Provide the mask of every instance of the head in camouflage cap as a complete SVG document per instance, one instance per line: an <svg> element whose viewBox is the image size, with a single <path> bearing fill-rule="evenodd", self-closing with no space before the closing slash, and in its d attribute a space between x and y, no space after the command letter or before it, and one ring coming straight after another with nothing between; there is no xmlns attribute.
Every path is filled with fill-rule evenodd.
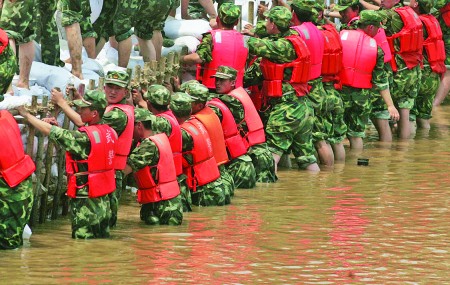
<svg viewBox="0 0 450 285"><path fill-rule="evenodd" d="M223 3L218 10L218 16L221 22L227 26L229 26L233 27L239 19L241 12L240 7L231 3Z"/></svg>
<svg viewBox="0 0 450 285"><path fill-rule="evenodd" d="M289 10L289 9L283 6L275 6L269 10L264 13L264 15L268 20L268 22L271 22L275 24L281 32L288 30L291 24L292 17L292 13ZM273 30L266 27L269 34L274 33Z"/></svg>
<svg viewBox="0 0 450 285"><path fill-rule="evenodd" d="M179 89L181 92L185 92L188 85L193 83L197 83L199 84L200 82L194 79L190 80L189 80L185 82L184 82L180 85Z"/></svg>
<svg viewBox="0 0 450 285"><path fill-rule="evenodd" d="M172 110L176 117L189 117L191 113L192 105L191 107L192 100L190 96L187 93L183 92L175 92L171 97L171 102L169 108Z"/></svg>
<svg viewBox="0 0 450 285"><path fill-rule="evenodd" d="M338 11L341 17L341 22L346 24L350 22L350 20L359 15L360 11L362 11L362 6L359 2L359 0L340 0L338 5L335 5L333 9L334 11Z"/></svg>
<svg viewBox="0 0 450 285"><path fill-rule="evenodd" d="M129 76L127 72L123 71L109 71L106 76L105 79L105 84L113 84L122 87L127 87L128 85L129 80Z"/></svg>
<svg viewBox="0 0 450 285"><path fill-rule="evenodd" d="M214 91L218 94L226 94L235 89L237 70L231 67L222 65L217 68L216 74L212 77L216 77L215 84L216 90Z"/></svg>
<svg viewBox="0 0 450 285"><path fill-rule="evenodd" d="M73 101L74 105L80 108L88 108L86 109L79 109L80 116L83 123L88 123L89 125L97 123L100 120L104 113L105 109L107 105L106 95L102 92L97 90L88 90L84 95L82 99L78 99ZM97 117L94 111L97 111L98 115Z"/></svg>
<svg viewBox="0 0 450 285"><path fill-rule="evenodd" d="M232 80L236 79L237 74L237 70L231 67L222 65L218 67L215 75L211 76L212 77L220 78L225 79L232 79Z"/></svg>
<svg viewBox="0 0 450 285"><path fill-rule="evenodd" d="M152 129L152 125L154 121L155 116L147 109L143 108L135 108L134 111L135 118L135 122L134 124L135 128L133 134L133 139L136 141L140 141L145 138L150 136L153 135Z"/></svg>
<svg viewBox="0 0 450 285"><path fill-rule="evenodd" d="M167 106L170 102L171 93L165 86L157 84L154 84L149 87L148 91L144 94L143 98L149 102L154 106L156 105L161 106Z"/></svg>
<svg viewBox="0 0 450 285"><path fill-rule="evenodd" d="M372 25L379 28L386 28L382 24L383 19L382 15L378 12L374 10L363 10L359 15L359 19L357 23L358 23L359 27L363 27L367 26ZM378 30L377 28L376 31L374 35L369 35L371 36L375 36Z"/></svg>
<svg viewBox="0 0 450 285"><path fill-rule="evenodd" d="M105 84L104 89L108 103L109 104L125 103L124 99L128 94L128 90L127 85L128 87L129 76L127 72L121 71L109 71L105 78Z"/></svg>
<svg viewBox="0 0 450 285"><path fill-rule="evenodd" d="M317 23L318 21L319 14L319 10L317 8L317 2L314 0L296 0L292 1L291 7L294 13L294 17L293 21L295 25L299 25L300 23L299 22L310 22Z"/></svg>
<svg viewBox="0 0 450 285"><path fill-rule="evenodd" d="M359 3L359 0L339 0L339 3L335 5L334 4L333 10L339 12L344 10L347 9L347 8Z"/></svg>
<svg viewBox="0 0 450 285"><path fill-rule="evenodd" d="M209 97L209 90L205 85L198 83L192 83L188 85L185 91L188 95L189 95L193 102L205 103L208 101Z"/></svg>
<svg viewBox="0 0 450 285"><path fill-rule="evenodd" d="M428 14L432 11L431 10L435 5L435 0L411 0L410 3L410 7L411 7L419 14Z"/></svg>
<svg viewBox="0 0 450 285"><path fill-rule="evenodd" d="M151 121L154 119L154 115L147 109L143 108L135 108L134 111L135 118L135 122Z"/></svg>
<svg viewBox="0 0 450 285"><path fill-rule="evenodd" d="M254 34L258 37L260 38L264 38L268 36L269 34L267 33L266 26L266 22L264 21L258 21L256 24L256 25L253 30Z"/></svg>

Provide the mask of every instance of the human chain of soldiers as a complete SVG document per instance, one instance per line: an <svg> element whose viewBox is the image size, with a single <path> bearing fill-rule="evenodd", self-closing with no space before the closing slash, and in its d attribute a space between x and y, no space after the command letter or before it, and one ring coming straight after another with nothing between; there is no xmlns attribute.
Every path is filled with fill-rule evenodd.
<svg viewBox="0 0 450 285"><path fill-rule="evenodd" d="M181 225L184 212L195 206L217 206L229 204L236 188L254 188L257 182L275 182L278 163L282 155L292 153L300 169L319 171L319 164L331 166L337 161L345 161L344 139L348 138L351 149L362 149L368 119L372 120L381 141L393 141L389 119L397 123L398 136L402 139L410 138L410 120L417 120L418 127L428 127L435 93L445 86L447 72L446 40L450 24L450 4L435 5L434 1L412 1L405 7L400 1L384 0L380 10L362 10L362 5L371 6L363 1L343 1L334 7L343 21L341 32L323 18L324 4L311 0L294 0L289 8L284 5L273 7L264 13L266 20L247 28L248 37L234 30L241 12L239 7L228 2L218 8L217 28L205 34L195 53L182 56L179 60L185 64L198 64L196 79L178 84L178 80L164 86L155 84L144 90L131 89L133 104L127 104L129 75L122 71L111 71L106 75L104 91L90 91L74 102L77 112L70 107L60 91L52 89L52 99L79 129L71 131L56 127L54 119L37 119L22 107L18 109L21 115L51 140L67 150L68 195L70 199L73 238L108 237L117 220L117 212L124 177L132 173L137 187L137 199L141 206L140 218L147 224ZM26 222L33 195L25 196L34 164L25 154L11 147L6 156L2 156L2 183L11 189L23 189L23 220L13 222L19 232ZM2 111L2 118L13 129L17 128L9 113ZM14 171L19 161L27 171ZM438 19L429 13L439 7ZM22 244L18 233L15 246ZM18 130L9 136L18 139Z"/></svg>

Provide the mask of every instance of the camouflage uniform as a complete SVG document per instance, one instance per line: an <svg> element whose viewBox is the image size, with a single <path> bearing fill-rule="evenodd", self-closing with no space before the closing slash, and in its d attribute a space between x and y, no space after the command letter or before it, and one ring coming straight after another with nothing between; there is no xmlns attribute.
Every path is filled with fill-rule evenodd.
<svg viewBox="0 0 450 285"><path fill-rule="evenodd" d="M3 51L0 55L0 74L2 75L0 78L0 96L2 96L7 92L8 88L12 81L17 67L16 57L12 49L9 44L8 45ZM4 97L0 97L0 101L2 101Z"/></svg>
<svg viewBox="0 0 450 285"><path fill-rule="evenodd" d="M136 36L142 39L147 40L151 39L155 30L159 31L163 30L164 24L168 16L170 11L174 8L177 3L173 0L139 0L138 10L135 14L134 27Z"/></svg>
<svg viewBox="0 0 450 285"><path fill-rule="evenodd" d="M312 164L317 162L314 152L314 147L312 141L312 128L314 121L314 110L307 96L297 97L296 92L290 83L283 82L282 90L284 95L280 98L269 98L268 102L269 108L265 111L267 119L266 129L267 143L271 152L280 156L291 149L296 159L299 168L303 169ZM251 38L248 41L249 53L261 57L267 58L271 61L278 63L287 63L293 61L297 56L293 46L285 37L295 33L290 30L263 39ZM285 7L277 6L269 10L268 16L277 26L288 27L290 24L291 14ZM247 69L244 78L244 86L257 85L263 80L262 71L255 65L252 69Z"/></svg>
<svg viewBox="0 0 450 285"><path fill-rule="evenodd" d="M435 7L437 10L433 13L436 18L438 19L443 35L443 39L445 46L446 54L446 58L445 63L447 67L447 69L450 69L450 27L447 26L444 21L442 17L442 13L440 13L439 9L443 8L448 2L447 0L437 0L436 3Z"/></svg>
<svg viewBox="0 0 450 285"><path fill-rule="evenodd" d="M69 26L75 23L79 23L81 32L82 39L92 37L96 38L97 36L93 28L90 18L91 13L90 4L89 0L59 0L58 2L57 9L62 12L61 23L63 27Z"/></svg>
<svg viewBox="0 0 450 285"><path fill-rule="evenodd" d="M418 65L411 69L408 69L400 54L395 54L395 60L397 64L398 71L394 73L392 92L391 96L397 108L406 109L410 109L414 106L414 101L417 96L419 85L422 75L420 65ZM390 36L400 31L403 27L403 23L398 13L394 11L396 8L401 7L401 3L388 10L378 10L386 20L385 27L386 36ZM399 42L394 40L395 50L399 50Z"/></svg>
<svg viewBox="0 0 450 285"><path fill-rule="evenodd" d="M133 17L137 11L138 5L137 0L105 0L100 14L97 20L93 24L93 28L98 35L97 42L101 37L108 41L110 36L115 36L116 41L120 42L128 38L132 35Z"/></svg>
<svg viewBox="0 0 450 285"><path fill-rule="evenodd" d="M183 218L183 207L181 194L176 197L168 200L144 204L141 207L140 218L147 224L152 225L156 224L181 225ZM143 139L139 145L133 150L128 158L127 164L132 168L133 172L135 172L147 166L150 166L150 170L153 178L157 181L157 170L155 166L158 164L159 158L159 151L156 145L149 139ZM154 116L146 109L135 109L135 122L140 122L152 120Z"/></svg>
<svg viewBox="0 0 450 285"><path fill-rule="evenodd" d="M4 179L0 178L0 249L15 249L23 244L22 234L25 226L28 222L30 218L34 198L33 194L32 179L31 176L12 189L5 183Z"/></svg>
<svg viewBox="0 0 450 285"><path fill-rule="evenodd" d="M33 0L17 0L13 2L9 0L5 0L2 7L0 21L0 26L7 34L10 39L14 39L16 42L16 44L22 44L27 43L35 39L36 35L33 20L34 15L35 17L35 6Z"/></svg>
<svg viewBox="0 0 450 285"><path fill-rule="evenodd" d="M55 18L54 19L54 14L56 10L57 4L57 0L37 0L37 11L38 16L36 17L38 21L37 26L37 38L41 45L41 52L42 62L49 65L60 66L64 66L64 62L60 61L60 51L59 36Z"/></svg>
<svg viewBox="0 0 450 285"><path fill-rule="evenodd" d="M188 8L188 12L189 16L193 19L203 19L207 20L209 19L207 14L203 7L199 2L198 0L190 0L189 3ZM217 10L218 9L219 9L222 4L227 3L233 3L234 5L235 0L216 0L212 2L217 2L218 4Z"/></svg>
<svg viewBox="0 0 450 285"><path fill-rule="evenodd" d="M323 87L326 93L326 104L322 104L322 116L324 119L324 129L328 136L327 141L331 144L336 144L340 143L345 139L347 132L347 126L344 120L344 106L342 98L340 93L335 87L333 82L323 82Z"/></svg>

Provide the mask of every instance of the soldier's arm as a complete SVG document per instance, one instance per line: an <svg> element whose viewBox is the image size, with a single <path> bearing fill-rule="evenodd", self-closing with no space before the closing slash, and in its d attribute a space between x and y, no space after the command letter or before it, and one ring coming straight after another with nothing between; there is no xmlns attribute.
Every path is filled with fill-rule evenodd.
<svg viewBox="0 0 450 285"><path fill-rule="evenodd" d="M364 8L364 9L371 10L379 10L380 8L379 6L369 3L363 0L359 0L359 4L360 2Z"/></svg>
<svg viewBox="0 0 450 285"><path fill-rule="evenodd" d="M62 92L57 90L58 89L52 89L51 92L51 100L61 108L62 110L74 124L78 127L80 127L84 125L84 124L81 119L81 117L68 103L63 97Z"/></svg>
<svg viewBox="0 0 450 285"><path fill-rule="evenodd" d="M127 167L125 168L125 174L132 173L131 171L137 171L147 166L152 166L156 165L159 159L159 155L158 150L156 146L153 142L148 139L144 139L139 146L134 149L129 156L127 162ZM128 173L126 171L129 171Z"/></svg>
<svg viewBox="0 0 450 285"><path fill-rule="evenodd" d="M193 53L183 56L180 58L180 62L188 65L195 64L201 64L203 63L212 61L212 37L210 33L206 33L208 34L204 34L201 42L197 47L197 49L195 53Z"/></svg>
<svg viewBox="0 0 450 285"><path fill-rule="evenodd" d="M46 136L48 136L52 127L52 125L39 119L32 115L27 111L25 109L22 105L16 109L19 111L20 115L24 117L27 121L28 123L32 125L39 131Z"/></svg>

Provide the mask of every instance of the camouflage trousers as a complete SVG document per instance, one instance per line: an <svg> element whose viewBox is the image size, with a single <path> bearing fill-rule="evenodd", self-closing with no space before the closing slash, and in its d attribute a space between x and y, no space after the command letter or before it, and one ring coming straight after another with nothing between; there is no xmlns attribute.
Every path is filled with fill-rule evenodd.
<svg viewBox="0 0 450 285"><path fill-rule="evenodd" d="M188 212L192 211L192 206L191 208L192 202L191 193L188 187L187 180L186 182L187 176L184 174L180 174L177 178L178 183L180 187L181 196L183 208L183 212Z"/></svg>
<svg viewBox="0 0 450 285"><path fill-rule="evenodd" d="M37 30L36 32L37 36L36 40L41 43L41 52L42 62L49 65L60 66L64 66L64 63L60 59L60 48L58 30L54 16L56 10L57 0L37 0L37 14L36 18L37 24L36 23Z"/></svg>
<svg viewBox="0 0 450 285"><path fill-rule="evenodd" d="M120 42L130 37L133 33L132 28L133 24L132 22L138 8L137 4L137 0L107 0L109 1L104 1L102 9L98 19L93 23L93 27L98 36L97 41L101 38L108 40L110 36L115 36L115 39Z"/></svg>
<svg viewBox="0 0 450 285"><path fill-rule="evenodd" d="M17 64L16 57L10 45L8 45L0 55L0 75L1 73L0 82L0 95L2 95L6 93L8 89L8 88L12 81L15 73L17 69Z"/></svg>
<svg viewBox="0 0 450 285"><path fill-rule="evenodd" d="M284 153L288 153L291 149L300 169L304 169L309 165L317 162L317 160L314 154L314 148L312 140L312 129L314 121L314 110L308 98L304 97L299 97L293 94L284 94L282 98L269 100L270 108L265 112L268 112L268 119L265 128L268 148L271 152L281 156Z"/></svg>
<svg viewBox="0 0 450 285"><path fill-rule="evenodd" d="M219 171L221 176L220 178L222 182L224 191L225 199L225 203L226 205L231 203L231 197L234 196L235 185L234 182L233 177L228 171L225 166L226 165L220 165L219 167Z"/></svg>
<svg viewBox="0 0 450 285"><path fill-rule="evenodd" d="M148 225L181 225L183 218L183 211L182 198L179 194L177 197L167 200L151 203L144 204L141 206L140 215L141 220L145 222Z"/></svg>
<svg viewBox="0 0 450 285"><path fill-rule="evenodd" d="M17 248L23 244L22 234L25 226L28 222L30 218L34 198L33 196L32 181L31 176L14 188L9 187L1 177L0 180L0 249L12 249Z"/></svg>
<svg viewBox="0 0 450 285"><path fill-rule="evenodd" d="M110 226L111 228L115 227L117 222L118 214L119 201L121 197L123 186L123 172L119 170L116 170L115 175L116 184L116 188L115 191L109 194L108 195L110 201L111 215L110 222Z"/></svg>
<svg viewBox="0 0 450 285"><path fill-rule="evenodd" d="M36 36L35 31L33 19L35 15L35 6L33 0L17 0L13 2L9 0L5 0L3 3L3 7L1 11L0 23L0 27L7 33L9 38L15 40L17 44L21 44L30 42L34 40Z"/></svg>
<svg viewBox="0 0 450 285"><path fill-rule="evenodd" d="M224 186L220 177L214 181L202 186L197 187L196 191L192 193L192 204L196 206L221 206L225 205L225 200L226 200L224 192Z"/></svg>
<svg viewBox="0 0 450 285"><path fill-rule="evenodd" d="M324 89L327 93L326 100L323 105L323 113L322 117L325 122L324 125L327 126L326 130L328 134L328 138L327 140L330 144L334 144L341 143L345 139L347 132L347 126L344 120L344 105L339 92L335 88L333 82L326 82L328 83L323 83Z"/></svg>
<svg viewBox="0 0 450 285"><path fill-rule="evenodd" d="M61 23L63 27L69 26L75 23L79 23L82 37L83 39L85 38L92 37L96 38L97 36L93 28L90 18L91 12L89 0L59 0L58 2L57 9L61 11L62 13Z"/></svg>
<svg viewBox="0 0 450 285"><path fill-rule="evenodd" d="M193 19L203 19L208 20L208 15L207 15L205 10L204 9L200 4L198 0L190 0L189 3L188 8L188 12L189 16ZM235 0L216 0L212 2L218 2L217 11L223 3L233 3L234 5Z"/></svg>
<svg viewBox="0 0 450 285"><path fill-rule="evenodd" d="M358 137L365 138L365 129L368 122L370 111L371 113L371 89L366 89L354 88L346 86L343 86L342 91L339 93L341 94L344 106L344 120L348 128L347 135L350 137Z"/></svg>
<svg viewBox="0 0 450 285"><path fill-rule="evenodd" d="M370 119L377 119L388 120L390 119L390 115L387 109L387 106L385 102L381 96L379 91L375 90L372 89L371 99L371 103L372 107L371 108ZM385 70L388 75L388 80L391 93L392 93L393 83L393 72L390 64L384 64Z"/></svg>
<svg viewBox="0 0 450 285"><path fill-rule="evenodd" d="M414 120L417 118L426 119L431 119L432 115L431 114L433 106L433 102L438 88L440 83L440 74L434 73L429 66L425 66L422 72L422 80L420 81L420 85L418 95L415 101L414 107L411 111L410 117Z"/></svg>
<svg viewBox="0 0 450 285"><path fill-rule="evenodd" d="M314 144L316 142L327 140L328 136L328 132L331 127L329 123L324 119L326 112L322 111L327 95L323 86L322 79L320 76L319 78L309 81L308 83L311 87L311 88L307 96L311 101L314 108L314 116L315 114L314 120L312 136Z"/></svg>
<svg viewBox="0 0 450 285"><path fill-rule="evenodd" d="M268 148L266 143L261 143L263 144L254 145L248 150L248 154L251 158L255 169L256 179L257 182L269 183L276 182L278 178L275 172L275 163L272 154Z"/></svg>
<svg viewBox="0 0 450 285"><path fill-rule="evenodd" d="M106 195L98 198L72 198L70 201L70 207L72 223L72 238L79 239L102 238L106 238L110 237L110 226L109 226L111 215L111 211L109 197Z"/></svg>
<svg viewBox="0 0 450 285"><path fill-rule="evenodd" d="M229 162L226 166L228 171L232 177L234 182L235 188L244 188L248 189L250 188L254 188L256 184L256 172L251 159L249 155L245 154L238 157Z"/></svg>
<svg viewBox="0 0 450 285"><path fill-rule="evenodd" d="M165 21L167 18L171 10L175 5L175 0L140 0L139 3L140 3L139 8L135 15L134 25L135 31L135 35L140 38L145 40L149 40L152 38L154 30L159 31L163 30Z"/></svg>
<svg viewBox="0 0 450 285"><path fill-rule="evenodd" d="M418 93L419 88L419 84L422 76L420 67L419 65L411 69L404 69L394 73L393 81L393 85L391 89L391 95L393 100L396 107L402 109L412 109L413 105Z"/></svg>

